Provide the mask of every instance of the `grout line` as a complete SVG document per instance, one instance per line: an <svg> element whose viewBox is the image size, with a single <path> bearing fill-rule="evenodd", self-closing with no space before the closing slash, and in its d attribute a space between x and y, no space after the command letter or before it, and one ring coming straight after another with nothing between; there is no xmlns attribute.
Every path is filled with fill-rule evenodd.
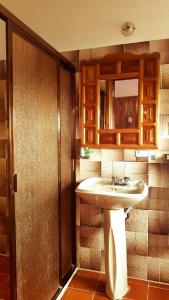
<svg viewBox="0 0 169 300"><path fill-rule="evenodd" d="M149 286L152 288L160 289L164 290L168 290L169 292L169 288L165 288L156 286Z"/></svg>
<svg viewBox="0 0 169 300"><path fill-rule="evenodd" d="M148 280L148 289L147 296L147 300L149 299L149 290L150 282Z"/></svg>

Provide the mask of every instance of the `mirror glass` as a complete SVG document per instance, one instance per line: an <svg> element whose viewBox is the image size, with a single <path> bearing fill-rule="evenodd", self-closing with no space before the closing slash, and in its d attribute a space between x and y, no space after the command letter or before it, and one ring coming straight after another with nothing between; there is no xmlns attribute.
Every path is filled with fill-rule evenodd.
<svg viewBox="0 0 169 300"><path fill-rule="evenodd" d="M10 262L9 239L9 208L8 185L8 124L7 101L7 86L6 63L6 23L0 18L0 299L10 299Z"/></svg>
<svg viewBox="0 0 169 300"><path fill-rule="evenodd" d="M109 129L132 128L138 128L138 78L133 79L113 80L100 80L100 129Z"/></svg>

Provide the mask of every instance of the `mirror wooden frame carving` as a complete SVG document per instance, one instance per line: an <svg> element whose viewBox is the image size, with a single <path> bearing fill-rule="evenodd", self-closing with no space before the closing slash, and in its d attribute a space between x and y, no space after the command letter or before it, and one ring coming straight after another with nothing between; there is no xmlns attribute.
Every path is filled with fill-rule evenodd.
<svg viewBox="0 0 169 300"><path fill-rule="evenodd" d="M119 53L107 56L103 59L86 61L82 62L81 67L81 136L82 146L94 148L122 148L145 149L150 149L157 148L158 140L158 100L160 84L160 57L159 53L137 55L129 53ZM132 79L134 78L138 78L138 128L100 129L100 80L109 80Z"/></svg>

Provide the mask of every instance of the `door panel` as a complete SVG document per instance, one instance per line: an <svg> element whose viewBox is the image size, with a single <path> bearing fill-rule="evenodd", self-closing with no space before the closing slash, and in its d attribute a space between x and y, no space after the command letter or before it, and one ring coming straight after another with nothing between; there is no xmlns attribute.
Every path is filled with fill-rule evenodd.
<svg viewBox="0 0 169 300"><path fill-rule="evenodd" d="M58 242L58 217L57 196L58 166L57 143L57 89L56 62L42 50L15 33L12 34L13 49L13 130L14 152L14 171L17 175L17 193L15 193L16 244L17 291L17 299L20 300L47 300L52 298L59 286L59 282L58 275L59 271Z"/></svg>
<svg viewBox="0 0 169 300"><path fill-rule="evenodd" d="M73 217L72 211L73 207L72 200L72 161L71 157L72 149L72 130L73 125L72 104L72 74L61 66L60 69L60 120L61 124L60 147L60 160L61 182L61 197L60 201L61 213L61 279L63 279L72 266L72 256L73 250L72 239Z"/></svg>

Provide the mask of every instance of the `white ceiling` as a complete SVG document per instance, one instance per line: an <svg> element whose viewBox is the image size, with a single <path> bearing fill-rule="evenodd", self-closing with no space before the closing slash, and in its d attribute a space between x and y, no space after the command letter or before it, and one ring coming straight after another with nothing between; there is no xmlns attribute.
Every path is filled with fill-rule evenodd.
<svg viewBox="0 0 169 300"><path fill-rule="evenodd" d="M169 0L35 0L1 0L1 4L10 10L16 16L37 33L50 44L59 51L73 50L120 44L158 39L169 38ZM121 34L121 27L125 21L131 21L135 23L137 29L132 37L126 37Z"/></svg>

